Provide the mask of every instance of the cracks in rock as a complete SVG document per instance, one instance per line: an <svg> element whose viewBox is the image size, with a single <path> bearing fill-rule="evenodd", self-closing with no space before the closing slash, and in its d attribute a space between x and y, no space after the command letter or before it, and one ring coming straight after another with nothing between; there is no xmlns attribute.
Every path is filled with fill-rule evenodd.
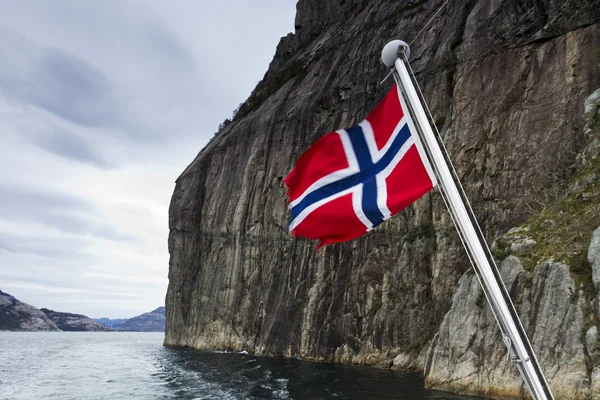
<svg viewBox="0 0 600 400"><path fill-rule="evenodd" d="M466 27L467 20L477 1L475 0L468 0L466 3L461 15L460 24L453 37L448 54L447 65L448 68L446 78L446 89L447 93L446 98L446 106L447 112L446 121L451 122L453 98L455 89L456 67L458 63L458 49L464 40L464 36Z"/></svg>
<svg viewBox="0 0 600 400"><path fill-rule="evenodd" d="M439 337L439 332L437 332L434 336L427 353L426 361L425 366L423 373L426 378L428 376L430 371L433 364L434 354L436 346L437 348L437 344Z"/></svg>
<svg viewBox="0 0 600 400"><path fill-rule="evenodd" d="M269 171L269 161L271 158L270 156L273 145L273 138L275 134L275 127L278 123L277 119L273 116L269 125L268 132L265 142L265 147L263 171L266 173ZM292 91L290 90L285 92L286 94L284 98L280 101L278 106L274 114L277 115L282 115L285 107L288 103L288 98L292 95ZM265 195L265 191L270 183L266 178L263 185L263 196ZM283 186L283 182L279 185ZM281 136L284 133L280 133Z"/></svg>
<svg viewBox="0 0 600 400"><path fill-rule="evenodd" d="M543 270L539 272L539 279L537 287L537 292L535 296L534 300L532 304L531 311L533 312L530 316L530 321L532 321L529 325L530 328L529 337L534 338L536 330L536 325L534 321L538 321L538 314L541 308L540 305L545 293L545 287L544 282L547 280L550 273L548 266L546 266ZM534 286L531 291L531 296L533 296L535 291L536 287Z"/></svg>

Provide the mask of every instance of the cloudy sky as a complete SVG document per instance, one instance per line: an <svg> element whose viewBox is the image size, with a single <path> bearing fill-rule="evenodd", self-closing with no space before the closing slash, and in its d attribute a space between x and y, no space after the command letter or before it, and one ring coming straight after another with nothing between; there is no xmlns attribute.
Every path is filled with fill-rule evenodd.
<svg viewBox="0 0 600 400"><path fill-rule="evenodd" d="M96 317L130 317L163 305L168 281L168 206L176 178L215 133L218 126L248 95L266 71L280 37L293 30L296 0L143 0L35 0L0 0L0 289L31 305Z"/></svg>

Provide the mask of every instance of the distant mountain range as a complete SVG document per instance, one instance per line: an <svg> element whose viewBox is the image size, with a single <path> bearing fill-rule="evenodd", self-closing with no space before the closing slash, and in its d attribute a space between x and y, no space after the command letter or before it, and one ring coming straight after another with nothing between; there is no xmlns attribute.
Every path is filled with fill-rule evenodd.
<svg viewBox="0 0 600 400"><path fill-rule="evenodd" d="M94 321L99 323L107 327L114 329L118 328L123 323L128 320L127 318L113 319L112 319L105 317L101 317L103 318L92 318Z"/></svg>
<svg viewBox="0 0 600 400"><path fill-rule="evenodd" d="M164 332L165 324L165 307L160 307L150 312L128 319L112 319L106 318L92 319L84 315L60 312L44 308L39 309L18 300L14 297L0 290L0 330L17 331L90 331L94 332L103 331L118 331L155 332Z"/></svg>
<svg viewBox="0 0 600 400"><path fill-rule="evenodd" d="M115 328L116 329L121 331L144 332L164 332L165 328L165 306L156 309L150 312L128 319Z"/></svg>
<svg viewBox="0 0 600 400"><path fill-rule="evenodd" d="M93 319L97 322L113 329L121 331L144 332L164 332L165 326L165 307L158 307L158 308L150 312L128 319L115 319L103 318Z"/></svg>

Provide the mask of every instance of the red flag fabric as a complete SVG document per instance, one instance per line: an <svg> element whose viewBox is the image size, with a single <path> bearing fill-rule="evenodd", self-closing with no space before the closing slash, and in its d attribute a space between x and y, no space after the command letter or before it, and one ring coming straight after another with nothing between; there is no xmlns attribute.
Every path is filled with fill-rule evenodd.
<svg viewBox="0 0 600 400"><path fill-rule="evenodd" d="M299 159L284 181L287 186L292 217L289 228L292 235L319 240L319 247L332 243L351 240L364 234L420 198L435 186L434 175L415 133L415 128L395 85L383 100L366 119L357 126L328 133L311 146Z"/></svg>

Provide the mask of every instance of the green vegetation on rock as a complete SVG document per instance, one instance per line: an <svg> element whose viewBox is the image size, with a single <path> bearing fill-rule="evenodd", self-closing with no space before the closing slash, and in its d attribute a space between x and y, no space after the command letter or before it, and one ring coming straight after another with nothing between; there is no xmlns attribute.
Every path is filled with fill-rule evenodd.
<svg viewBox="0 0 600 400"><path fill-rule="evenodd" d="M600 186L599 182L600 172L600 88L585 101L585 126L584 131L588 144L578 158L577 172L573 178L567 194L559 198L555 204L546 208L519 227L512 229L505 235L496 240L493 247L494 256L498 259L503 259L512 254L517 255L526 270L532 272L536 265L543 261L551 259L567 264L578 285L591 297L594 291L590 268L587 261L587 253L593 231L600 226Z"/></svg>

